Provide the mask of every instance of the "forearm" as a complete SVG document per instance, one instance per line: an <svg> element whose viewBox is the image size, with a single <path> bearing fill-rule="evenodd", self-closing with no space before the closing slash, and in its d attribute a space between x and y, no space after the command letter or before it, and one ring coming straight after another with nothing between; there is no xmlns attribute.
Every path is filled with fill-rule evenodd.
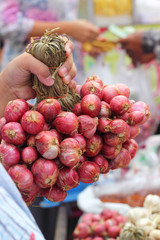
<svg viewBox="0 0 160 240"><path fill-rule="evenodd" d="M70 21L51 22L39 21L35 21L33 27L27 37L27 38L41 36L43 35L46 29L51 30L56 28L58 28L54 31L59 34L64 34L64 33L70 36L72 36L73 26L74 23Z"/></svg>

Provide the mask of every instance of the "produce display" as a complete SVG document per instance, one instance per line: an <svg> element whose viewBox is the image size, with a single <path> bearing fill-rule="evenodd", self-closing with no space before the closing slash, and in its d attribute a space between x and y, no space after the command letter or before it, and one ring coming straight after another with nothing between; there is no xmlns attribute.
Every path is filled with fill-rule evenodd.
<svg viewBox="0 0 160 240"><path fill-rule="evenodd" d="M119 235L121 231L127 220L128 219L124 216L115 211L108 209L104 209L100 214L96 214L88 213L83 214L75 228L73 232L73 239L76 240L104 240L102 239L109 240L116 240Z"/></svg>
<svg viewBox="0 0 160 240"><path fill-rule="evenodd" d="M0 130L2 141L0 145L0 160L3 165L17 186L21 193L25 202L29 205L33 203L36 196L44 196L49 200L55 202L61 202L67 197L67 191L78 186L80 182L87 183L92 183L98 180L100 174L106 174L111 169L126 167L134 157L138 148L138 143L133 139L139 134L139 126L144 124L148 119L150 114L148 105L141 101L135 102L129 99L130 94L130 90L128 86L124 84L107 85L103 86L103 81L97 76L88 77L85 83L81 86L72 82L70 85L63 84L54 66L59 66L62 61L58 57L64 58L64 54L59 54L58 43L61 48L63 44L62 38L50 33L46 35L32 43L28 51L38 58L36 54L39 41L44 60L40 54L40 59L50 67L55 83L52 88L43 86L34 75L34 88L37 93L37 103L33 107L24 100L20 99L14 100L9 102L5 109L4 116L0 120ZM45 52L48 46L50 54L55 47L55 55L47 56L49 55ZM56 59L55 64L51 61ZM47 40L44 41L45 36Z"/></svg>
<svg viewBox="0 0 160 240"><path fill-rule="evenodd" d="M139 240L159 240L160 238L160 198L159 196L150 194L146 197L142 208L137 207L132 209L128 211L127 216L127 221L125 225L120 234L120 236L119 240L128 240L132 239Z"/></svg>

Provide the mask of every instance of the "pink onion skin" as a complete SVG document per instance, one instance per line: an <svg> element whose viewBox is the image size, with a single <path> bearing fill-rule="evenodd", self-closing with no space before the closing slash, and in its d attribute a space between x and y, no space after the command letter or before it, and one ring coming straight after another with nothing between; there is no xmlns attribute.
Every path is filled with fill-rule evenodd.
<svg viewBox="0 0 160 240"><path fill-rule="evenodd" d="M122 95L128 98L129 98L130 94L130 88L125 84L121 83L117 83L116 85L115 83L115 86L117 90L119 95Z"/></svg>
<svg viewBox="0 0 160 240"><path fill-rule="evenodd" d="M79 176L76 170L68 168L69 167L65 167L61 169L60 168L59 173L56 184L64 191L67 191L78 186L80 182L79 180Z"/></svg>
<svg viewBox="0 0 160 240"><path fill-rule="evenodd" d="M103 144L102 151L103 156L108 159L115 159L115 158L120 152L122 148L122 144L118 144L118 145L112 147L106 144Z"/></svg>
<svg viewBox="0 0 160 240"><path fill-rule="evenodd" d="M99 154L93 158L93 162L94 162L98 165L100 169L100 173L104 174L108 172L109 172L109 167L108 169L109 165L107 159L105 158L104 157L102 154Z"/></svg>
<svg viewBox="0 0 160 240"><path fill-rule="evenodd" d="M94 214L92 213L86 213L82 215L81 218L81 222L83 222L87 224L90 224L92 221Z"/></svg>
<svg viewBox="0 0 160 240"><path fill-rule="evenodd" d="M85 156L90 157L95 157L101 150L103 146L103 141L101 136L97 134L94 135L94 136L89 139L86 140L86 147Z"/></svg>
<svg viewBox="0 0 160 240"><path fill-rule="evenodd" d="M38 133L42 130L44 126L45 120L43 116L40 112L32 110L28 110L30 111L25 112L21 119L21 124L24 130L28 133L32 135L34 135Z"/></svg>
<svg viewBox="0 0 160 240"><path fill-rule="evenodd" d="M38 153L35 147L28 146L24 148L21 153L21 159L24 163L28 164L32 164L33 162L37 160L38 156Z"/></svg>
<svg viewBox="0 0 160 240"><path fill-rule="evenodd" d="M26 166L18 164L11 166L8 171L8 173L14 182L17 186L20 191L25 191L31 187L33 183L33 176L31 172Z"/></svg>
<svg viewBox="0 0 160 240"><path fill-rule="evenodd" d="M15 145L19 145L23 144L26 140L26 136L27 136L20 123L16 122L10 122L6 123L3 127L1 131L2 138L6 143Z"/></svg>
<svg viewBox="0 0 160 240"><path fill-rule="evenodd" d="M86 146L86 139L80 134L77 133L73 135L72 138L76 140L77 140L78 143L82 152L85 152Z"/></svg>
<svg viewBox="0 0 160 240"><path fill-rule="evenodd" d="M138 149L138 143L135 141L137 140L131 139L127 140L123 145L123 147L129 151L131 158L132 160L134 158Z"/></svg>
<svg viewBox="0 0 160 240"><path fill-rule="evenodd" d="M80 181L84 183L92 183L98 181L100 175L100 171L99 166L94 162L90 161L86 161L82 163L78 166L77 172L78 171Z"/></svg>
<svg viewBox="0 0 160 240"><path fill-rule="evenodd" d="M97 126L98 131L102 133L106 133L110 131L110 124L112 120L108 118L102 117L100 119L99 117L98 128Z"/></svg>
<svg viewBox="0 0 160 240"><path fill-rule="evenodd" d="M31 196L27 194L27 195L23 192L22 191L21 195L23 199L27 206L31 206L34 202L36 198L36 195L31 195Z"/></svg>
<svg viewBox="0 0 160 240"><path fill-rule="evenodd" d="M101 78L98 76L94 75L90 77L87 77L86 83L87 82L88 82L92 81L100 84L101 87L103 87L103 82Z"/></svg>
<svg viewBox="0 0 160 240"><path fill-rule="evenodd" d="M79 237L81 240L81 238L85 238L89 236L91 233L91 229L89 225L85 223L81 222L77 224L73 232L73 237L76 238L74 237Z"/></svg>
<svg viewBox="0 0 160 240"><path fill-rule="evenodd" d="M99 114L101 107L101 102L98 96L97 96L93 94L88 94L84 96L81 100L81 109L83 113L84 114L89 115L91 117L97 117L98 113Z"/></svg>
<svg viewBox="0 0 160 240"><path fill-rule="evenodd" d="M81 163L88 160L88 158L84 155L82 153L80 160L79 164L80 163Z"/></svg>
<svg viewBox="0 0 160 240"><path fill-rule="evenodd" d="M35 145L38 151L44 158L49 159L54 159L58 156L59 152L59 142L58 140L51 131L42 131L36 135L35 140Z"/></svg>
<svg viewBox="0 0 160 240"><path fill-rule="evenodd" d="M122 148L118 155L117 155L115 159L111 160L109 163L109 168L113 170L114 169L123 168L128 166L131 160L131 157L128 150L124 148Z"/></svg>
<svg viewBox="0 0 160 240"><path fill-rule="evenodd" d="M109 123L109 125L110 131L115 134L122 134L127 130L125 129L129 129L128 126L128 125L124 120L120 119L115 119L113 120Z"/></svg>
<svg viewBox="0 0 160 240"><path fill-rule="evenodd" d="M77 84L75 90L75 92L79 94L80 96L80 90L81 92L82 85Z"/></svg>
<svg viewBox="0 0 160 240"><path fill-rule="evenodd" d="M103 101L101 101L101 108L99 112L98 117L99 118L103 117L108 118L112 115L112 112L110 106L107 102Z"/></svg>
<svg viewBox="0 0 160 240"><path fill-rule="evenodd" d="M108 132L104 134L103 137L104 142L108 145L112 147L112 146L116 146L117 144L121 143L120 139L118 135L110 132Z"/></svg>
<svg viewBox="0 0 160 240"><path fill-rule="evenodd" d="M35 135L30 135L27 140L27 145L33 147L35 146Z"/></svg>
<svg viewBox="0 0 160 240"><path fill-rule="evenodd" d="M128 111L128 110L130 107L130 102L128 98L122 95L118 95L118 96L113 97L110 102L110 107L113 112L119 115L121 115Z"/></svg>
<svg viewBox="0 0 160 240"><path fill-rule="evenodd" d="M63 133L61 134L72 135L77 132L78 128L78 119L76 115L74 113L70 112L63 112L65 111L61 112L59 115L58 114L52 124L52 126L54 126L58 132Z"/></svg>
<svg viewBox="0 0 160 240"><path fill-rule="evenodd" d="M47 159L41 158L40 158L35 162L33 164L31 170L33 174L35 182L39 187L44 188L52 187L55 183L57 179L59 172L57 165L52 161Z"/></svg>
<svg viewBox="0 0 160 240"><path fill-rule="evenodd" d="M63 167L64 167L64 166L58 157L54 159L54 161L56 164L59 170L60 169Z"/></svg>
<svg viewBox="0 0 160 240"><path fill-rule="evenodd" d="M130 113L129 112L129 116L127 121L129 125L135 126L136 125L141 125L143 122L144 118L144 114L142 112L138 111L134 111Z"/></svg>
<svg viewBox="0 0 160 240"><path fill-rule="evenodd" d="M41 190L41 189L34 181L32 185L32 186L22 193L25 195L32 196L40 195L39 194Z"/></svg>
<svg viewBox="0 0 160 240"><path fill-rule="evenodd" d="M50 126L48 122L47 124L45 121L42 131L46 131L50 130Z"/></svg>
<svg viewBox="0 0 160 240"><path fill-rule="evenodd" d="M81 103L76 103L78 104L75 104L74 109L73 107L72 111L76 116L78 116L82 115Z"/></svg>
<svg viewBox="0 0 160 240"><path fill-rule="evenodd" d="M105 238L97 236L95 237L94 237L90 240L103 240ZM115 239L108 239L111 240L117 240Z"/></svg>
<svg viewBox="0 0 160 240"><path fill-rule="evenodd" d="M0 120L0 132L1 134L1 130L3 127L7 122L5 118L6 117L1 117Z"/></svg>
<svg viewBox="0 0 160 240"><path fill-rule="evenodd" d="M20 154L17 148L16 147L16 146L9 144L0 144L0 161L5 168L8 169L13 165L17 164L20 160Z"/></svg>
<svg viewBox="0 0 160 240"><path fill-rule="evenodd" d="M93 230L94 235L98 236L103 237L107 236L107 232L105 227L104 222L92 222L91 226L92 232Z"/></svg>
<svg viewBox="0 0 160 240"><path fill-rule="evenodd" d="M119 236L121 229L120 227L115 225L116 226L110 226L108 229L108 233L109 237L114 237L115 238Z"/></svg>
<svg viewBox="0 0 160 240"><path fill-rule="evenodd" d="M97 129L98 122L98 118L97 117L93 118L87 115L80 115L78 118L79 123L78 132L79 133L83 135L83 136L87 138L91 138L95 133Z"/></svg>
<svg viewBox="0 0 160 240"><path fill-rule="evenodd" d="M60 149L59 158L60 160L65 166L73 168L74 167L79 163L82 153L82 152L78 143L77 140L76 140L72 138L65 138L60 144Z"/></svg>
<svg viewBox="0 0 160 240"><path fill-rule="evenodd" d="M104 221L113 217L112 210L105 208L101 211L100 215L101 217Z"/></svg>
<svg viewBox="0 0 160 240"><path fill-rule="evenodd" d="M102 100L108 103L109 105L111 100L111 99L116 96L119 95L118 92L117 87L116 89L115 85L107 85L109 86L104 86L102 91L103 95L103 96Z"/></svg>
<svg viewBox="0 0 160 240"><path fill-rule="evenodd" d="M149 119L150 113L149 107L148 104L144 103L146 102L139 101L137 102L136 102L130 107L129 111L130 113L136 111L142 112L144 116L143 115L143 120L138 124L142 124L144 123Z"/></svg>
<svg viewBox="0 0 160 240"><path fill-rule="evenodd" d="M128 138L132 139L136 137L140 132L140 130L139 126L135 125L136 126L129 126L130 133L130 137Z"/></svg>
<svg viewBox="0 0 160 240"><path fill-rule="evenodd" d="M53 121L54 118L59 114L61 110L61 106L59 102L57 102L59 101L53 98L46 98L48 99L43 99L42 101L38 103L36 110L42 114L44 116L45 120L47 123Z"/></svg>
<svg viewBox="0 0 160 240"><path fill-rule="evenodd" d="M19 122L24 113L29 110L29 106L27 102L25 100L21 99L14 99L16 100L9 101L6 107L4 112L4 116L7 122Z"/></svg>
<svg viewBox="0 0 160 240"><path fill-rule="evenodd" d="M52 188L46 189L45 188L44 194L43 194L45 198L52 202L60 202L64 201L67 196L67 192L65 191L64 191L57 186L55 184Z"/></svg>
<svg viewBox="0 0 160 240"><path fill-rule="evenodd" d="M55 129L50 129L50 133L51 131L58 140L60 144L61 140L62 142L63 137L64 136Z"/></svg>
<svg viewBox="0 0 160 240"><path fill-rule="evenodd" d="M100 84L94 81L88 81L90 82L85 82L82 86L80 93L81 98L82 98L87 95L89 94L93 94L99 97L99 98L101 101L103 96L102 89L102 88Z"/></svg>

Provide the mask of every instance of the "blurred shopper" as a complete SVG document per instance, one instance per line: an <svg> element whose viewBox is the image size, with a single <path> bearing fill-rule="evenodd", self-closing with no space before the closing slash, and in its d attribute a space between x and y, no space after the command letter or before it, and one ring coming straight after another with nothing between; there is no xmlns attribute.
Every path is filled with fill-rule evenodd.
<svg viewBox="0 0 160 240"><path fill-rule="evenodd" d="M79 0L34 0L30 1L26 0L0 0L0 36L2 36L4 40L4 49L2 61L2 70L6 65L7 63L23 52L25 48L31 37L35 37L43 35L46 29L53 29L58 27L60 28L55 31L60 34L65 33L73 39L71 40L75 40L74 44L75 46L73 54L75 64L78 72L77 76L77 80L81 81L83 73L83 55L81 47L81 44L87 41L92 41L96 39L99 35L99 28L87 20L77 19L78 13L78 4ZM92 54L93 56L98 54L97 49L95 49L95 53Z"/></svg>
<svg viewBox="0 0 160 240"><path fill-rule="evenodd" d="M123 39L119 40L119 42L124 50L126 50L127 54L131 57L132 60L134 65L136 65L139 63L146 63L156 58L158 61L159 63L160 61L160 30L149 30L151 31L138 32L138 31L134 33Z"/></svg>

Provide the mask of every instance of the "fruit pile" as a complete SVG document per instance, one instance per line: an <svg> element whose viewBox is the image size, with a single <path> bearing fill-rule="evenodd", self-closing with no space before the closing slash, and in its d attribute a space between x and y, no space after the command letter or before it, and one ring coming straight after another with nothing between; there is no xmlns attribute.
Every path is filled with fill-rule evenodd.
<svg viewBox="0 0 160 240"><path fill-rule="evenodd" d="M4 116L0 120L0 132L2 140L0 146L0 160L20 191L24 199L28 205L32 204L36 196L44 196L49 200L55 202L63 201L67 195L67 191L78 186L80 182L87 183L92 183L98 180L100 174L105 174L111 169L126 167L134 157L138 148L137 142L133 139L139 134L139 126L145 123L148 119L150 114L148 105L142 101L136 102L129 100L130 90L125 84L107 85L103 86L102 80L98 76L87 77L86 82L81 86L75 84L75 91L80 94L81 100L74 107L72 111L63 111L58 100L53 98L47 98L42 100L34 106L30 106L27 102L21 99L14 100L9 102L5 109Z"/></svg>
<svg viewBox="0 0 160 240"><path fill-rule="evenodd" d="M105 209L99 214L85 213L81 218L77 225L76 226L73 232L73 236L74 240L101 240L105 239L110 240L116 240L120 233L127 220L127 218L116 211L114 211L109 209Z"/></svg>

